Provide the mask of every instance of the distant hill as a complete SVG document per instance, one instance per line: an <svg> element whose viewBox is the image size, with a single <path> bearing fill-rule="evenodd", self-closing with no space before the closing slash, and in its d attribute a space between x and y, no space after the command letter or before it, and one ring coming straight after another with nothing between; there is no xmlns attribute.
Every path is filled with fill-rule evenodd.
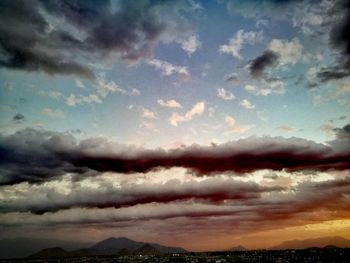
<svg viewBox="0 0 350 263"><path fill-rule="evenodd" d="M76 242L56 240L49 239L29 238L13 238L9 239L4 239L0 240L0 259L21 258L27 257L37 252L46 248L60 247L65 250L75 250L80 248L87 247L91 245L91 243L85 242L86 243L80 242Z"/></svg>
<svg viewBox="0 0 350 263"><path fill-rule="evenodd" d="M231 251L247 251L248 249L242 246L236 246L229 249Z"/></svg>
<svg viewBox="0 0 350 263"><path fill-rule="evenodd" d="M321 237L323 238L319 238L300 240L294 240L286 241L282 243L277 246L270 248L273 250L294 249L304 249L314 247L321 248L326 247L333 246L341 248L350 248L350 240L340 237Z"/></svg>
<svg viewBox="0 0 350 263"><path fill-rule="evenodd" d="M144 245L134 251L133 254L138 255L157 255L162 253L157 249L151 245L149 244L144 244Z"/></svg>
<svg viewBox="0 0 350 263"><path fill-rule="evenodd" d="M47 248L40 251L30 256L32 258L55 258L76 257L102 255L156 255L164 253L186 253L187 251L181 248L173 247L169 247L163 246L159 244L150 244L142 242L132 240L127 238L122 237L120 238L109 238L95 244L87 248L79 249L80 250L67 251L61 248Z"/></svg>
<svg viewBox="0 0 350 263"><path fill-rule="evenodd" d="M31 258L55 258L68 257L70 253L61 248L57 247L54 248L48 248L41 250L41 251L34 254L29 257Z"/></svg>
<svg viewBox="0 0 350 263"><path fill-rule="evenodd" d="M90 247L91 249L102 250L110 250L117 251L123 249L127 249L132 251L146 244L146 243L138 241L136 241L123 237L116 238L112 237L101 241ZM158 244L154 243L149 244L158 250L162 253L184 253L188 252L185 249L177 247L168 247Z"/></svg>

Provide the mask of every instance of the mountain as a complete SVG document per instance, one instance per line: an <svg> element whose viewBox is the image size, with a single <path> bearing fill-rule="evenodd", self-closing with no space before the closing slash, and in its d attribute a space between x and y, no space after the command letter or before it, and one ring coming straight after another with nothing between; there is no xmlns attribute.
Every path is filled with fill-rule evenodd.
<svg viewBox="0 0 350 263"><path fill-rule="evenodd" d="M34 258L38 258L71 257L80 257L84 256L105 255L155 255L163 253L186 253L187 251L181 248L175 247L169 247L163 246L159 244L150 244L142 242L132 240L124 237L118 238L109 238L99 242L87 248L83 248L78 250L67 251L61 248L56 247L54 248L47 248L40 251L29 257Z"/></svg>
<svg viewBox="0 0 350 263"><path fill-rule="evenodd" d="M112 252L115 251L113 252L123 249L127 249L132 251L139 248L146 244L143 242L135 241L124 237L114 238L112 237L99 242L94 245L90 247L91 249L102 250L108 250ZM186 253L187 251L182 248L174 247L169 247L154 243L149 244L158 250L162 253Z"/></svg>
<svg viewBox="0 0 350 263"><path fill-rule="evenodd" d="M158 255L162 253L157 249L151 245L149 244L144 244L144 245L134 251L133 254L138 255Z"/></svg>
<svg viewBox="0 0 350 263"><path fill-rule="evenodd" d="M169 247L153 243L150 244L162 253L187 253L188 251L182 248L178 247Z"/></svg>
<svg viewBox="0 0 350 263"><path fill-rule="evenodd" d="M122 249L118 252L119 257L120 256L126 256L131 255L134 253L128 249L124 248Z"/></svg>
<svg viewBox="0 0 350 263"><path fill-rule="evenodd" d="M91 245L91 243L85 242L86 243L80 242L76 242L56 240L49 239L29 238L11 238L5 239L0 240L0 259L21 258L27 257L37 252L46 248L60 247L65 250L75 250L81 248L86 247Z"/></svg>
<svg viewBox="0 0 350 263"><path fill-rule="evenodd" d="M102 241L97 243L89 248L92 248L90 249L103 250L112 250L110 249L117 250L124 249L133 250L138 248L145 244L142 242L135 241L124 237L116 238L111 237Z"/></svg>
<svg viewBox="0 0 350 263"><path fill-rule="evenodd" d="M242 246L236 246L229 249L231 251L247 251L248 249Z"/></svg>
<svg viewBox="0 0 350 263"><path fill-rule="evenodd" d="M328 246L335 246L341 248L350 248L350 240L340 237L321 237L323 238L319 238L300 240L293 240L287 241L282 243L277 246L270 248L273 250L294 249L302 249L314 247L322 248Z"/></svg>
<svg viewBox="0 0 350 263"><path fill-rule="evenodd" d="M34 254L29 257L31 258L56 258L69 257L69 252L68 252L61 248L57 247L53 248L48 248L41 250L41 251Z"/></svg>

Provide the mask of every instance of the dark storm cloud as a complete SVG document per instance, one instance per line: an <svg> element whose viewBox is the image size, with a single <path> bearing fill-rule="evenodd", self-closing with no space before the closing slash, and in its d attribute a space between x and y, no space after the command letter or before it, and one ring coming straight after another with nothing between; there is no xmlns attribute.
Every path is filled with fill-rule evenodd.
<svg viewBox="0 0 350 263"><path fill-rule="evenodd" d="M40 11L41 6L39 1L33 0L24 1L10 0L6 0L0 2L0 67L30 71L42 71L49 74L75 74L90 79L94 78L92 71L76 62L71 60L69 55L63 55L64 51L68 52L73 50L74 48L79 49L82 44L78 41L74 42L67 32L51 30L48 22Z"/></svg>
<svg viewBox="0 0 350 263"><path fill-rule="evenodd" d="M0 213L17 211L24 212L29 212L39 214L66 209L83 207L94 208L107 208L112 207L116 208L132 206L139 204L158 203L168 203L180 201L193 200L218 204L226 200L235 200L235 202L243 202L248 200L259 199L262 193L270 193L283 190L283 188L276 186L264 187L252 182L243 182L231 179L210 178L199 182L193 181L180 183L178 180L171 180L161 184L127 184L120 187L116 187L108 180L102 180L98 181L98 188L93 188L74 182L67 185L65 193L43 185L39 187L30 187L19 196L13 199L8 195L9 199L3 200L0 209ZM36 195L32 195L33 191L35 191Z"/></svg>
<svg viewBox="0 0 350 263"><path fill-rule="evenodd" d="M73 135L42 130L27 129L16 132L12 135L1 135L0 140L0 164L1 178L0 185L13 184L26 181L31 182L39 182L47 180L53 177L71 173L84 176L94 175L99 172L136 173L146 173L152 170L163 168L181 167L198 175L212 174L226 172L245 173L263 169L295 171L308 170L345 170L350 168L349 137L343 136L339 130L337 140L329 142L330 146L315 143L307 140L294 138L288 139L279 137L273 138L269 137L257 138L253 137L219 145L211 146L201 146L195 145L168 151L161 149L149 150L117 144L102 138L83 139L79 144Z"/></svg>
<svg viewBox="0 0 350 263"><path fill-rule="evenodd" d="M262 76L265 69L274 65L277 63L278 59L279 56L274 52L269 50L265 50L263 54L257 57L250 62L248 66L250 73L253 77L260 77Z"/></svg>
<svg viewBox="0 0 350 263"><path fill-rule="evenodd" d="M178 11L185 8L185 2L168 2L143 0L139 1L120 1L111 3L109 0L99 1L86 0L82 1L29 0L27 1L11 0L0 1L0 67L29 71L40 71L50 74L73 74L91 80L95 78L94 74L86 65L85 61L89 61L106 56L113 52L117 53L122 59L131 62L135 62L150 55L155 44L161 40L172 40L179 34L186 34L189 28L185 20Z"/></svg>

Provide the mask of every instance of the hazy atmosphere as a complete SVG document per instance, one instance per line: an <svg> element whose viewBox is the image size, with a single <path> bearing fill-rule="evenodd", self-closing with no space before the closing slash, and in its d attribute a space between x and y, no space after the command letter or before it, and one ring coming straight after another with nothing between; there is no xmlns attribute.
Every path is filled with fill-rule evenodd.
<svg viewBox="0 0 350 263"><path fill-rule="evenodd" d="M96 242L109 237L124 237L197 251L218 250L240 245L250 248L267 248L288 240L336 236L350 239L350 4L348 0L297 1L181 0L177 1L77 0L0 0L0 239L19 237L44 238L75 241Z"/></svg>

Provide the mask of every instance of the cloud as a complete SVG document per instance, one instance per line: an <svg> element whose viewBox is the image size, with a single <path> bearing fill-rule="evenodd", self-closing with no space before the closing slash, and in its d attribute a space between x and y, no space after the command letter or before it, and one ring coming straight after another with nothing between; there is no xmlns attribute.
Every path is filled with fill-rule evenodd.
<svg viewBox="0 0 350 263"><path fill-rule="evenodd" d="M256 183L250 182L244 182L232 179L209 178L199 182L195 181L191 181L181 182L177 179L169 180L162 184L156 183L130 183L119 186L113 186L113 178L95 182L86 182L86 185L74 182L63 182L66 186L64 193L44 184L40 185L22 185L21 195L16 197L14 193L5 200L0 199L2 203L2 212L13 212L18 211L39 214L74 208L115 208L128 207L142 204L159 203L167 203L190 200L209 203L209 202L218 203L227 200L235 200L239 202L247 201L261 198L261 193L270 193L283 190L283 188L278 186L260 186ZM61 183L56 181L55 183L58 187ZM31 194L33 191L37 192L35 196ZM98 184L100 187L93 187ZM13 190L18 187L14 186Z"/></svg>
<svg viewBox="0 0 350 263"><path fill-rule="evenodd" d="M109 81L102 77L97 79L97 86L96 84L97 95L102 98L103 98L107 97L110 93L114 93L117 92L125 95L129 95L131 94L127 91L121 88L120 87L120 86L113 81Z"/></svg>
<svg viewBox="0 0 350 263"><path fill-rule="evenodd" d="M83 82L80 80L79 79L75 80L75 82L76 86L83 89L84 87L85 89L85 86Z"/></svg>
<svg viewBox="0 0 350 263"><path fill-rule="evenodd" d="M95 73L87 66L87 62L105 58L114 53L128 63L134 63L151 56L154 47L159 41L168 42L173 42L179 38L184 38L191 33L184 12L192 12L189 3L181 2L168 3L148 1L139 1L135 2L123 1L116 3L109 1L94 2L90 1L82 1L71 3L56 1L31 0L24 3L18 0L10 1L6 0L1 3L0 20L0 50L2 55L0 61L0 67L53 74L75 75L90 80L95 80Z"/></svg>
<svg viewBox="0 0 350 263"><path fill-rule="evenodd" d="M337 95L341 95L345 93L350 93L350 84L348 83L341 83L337 85L336 90Z"/></svg>
<svg viewBox="0 0 350 263"><path fill-rule="evenodd" d="M206 175L225 172L233 172L241 174L263 169L269 169L279 171L314 171L345 170L350 169L350 134L348 125L335 130L336 138L325 145L297 138L265 137L260 138L252 137L219 145L205 146L194 145L168 151L161 149L149 150L115 143L104 138L91 138L78 141L72 134L68 134L43 130L27 129L21 130L11 135L0 135L0 153L1 157L0 168L2 176L0 184L4 185L22 182L41 182L66 174L86 176L96 176L99 172L136 173L146 173L154 169L178 167L182 167L198 175ZM247 128L238 126L232 117L226 116L225 121L228 127L228 132L241 132ZM194 106L188 114L197 114L204 111L200 103Z"/></svg>
<svg viewBox="0 0 350 263"><path fill-rule="evenodd" d="M278 129L284 132L293 132L297 130L293 127L288 125L282 125L278 127Z"/></svg>
<svg viewBox="0 0 350 263"><path fill-rule="evenodd" d="M316 75L319 79L321 83L327 82L329 81L342 79L350 75L347 71L338 66L334 66L336 67L326 67L321 69Z"/></svg>
<svg viewBox="0 0 350 263"><path fill-rule="evenodd" d="M295 38L290 41L281 39L272 39L268 45L266 50L259 56L254 59L248 64L248 68L250 73L253 77L262 77L265 70L270 67L275 66L285 66L290 64L293 65L297 63L300 59L302 54L303 47L300 42L298 38Z"/></svg>
<svg viewBox="0 0 350 263"><path fill-rule="evenodd" d="M144 128L149 130L156 131L154 132L158 131L155 127L153 123L145 119L143 119L140 121L139 128Z"/></svg>
<svg viewBox="0 0 350 263"><path fill-rule="evenodd" d="M87 95L70 93L70 95L64 97L61 93L53 92L40 92L41 95L47 96L52 98L57 99L63 98L66 104L66 105L74 107L74 106L87 104L100 103L109 95L113 93L118 93L127 96L137 96L141 94L138 89L126 90L122 88L116 83L113 81L109 81L102 76L101 76L96 79L94 87L96 91Z"/></svg>
<svg viewBox="0 0 350 263"><path fill-rule="evenodd" d="M341 128L334 128L333 130L335 133L336 139L328 143L334 148L336 148L340 150L341 151L347 151L349 150L346 150L350 148L350 124L348 124Z"/></svg>
<svg viewBox="0 0 350 263"><path fill-rule="evenodd" d="M45 108L42 110L42 114L54 119L60 119L65 118L65 115L63 111L58 109Z"/></svg>
<svg viewBox="0 0 350 263"><path fill-rule="evenodd" d="M222 99L225 100L231 100L235 99L235 97L233 93L224 89L225 88L220 88L218 89L217 90L217 96Z"/></svg>
<svg viewBox="0 0 350 263"><path fill-rule="evenodd" d="M160 73L165 76L170 76L174 74L176 74L180 80L185 81L189 80L191 78L188 70L187 67L183 66L175 66L168 62L157 59L154 59L147 61L147 65L148 64L154 67L158 70L162 72Z"/></svg>
<svg viewBox="0 0 350 263"><path fill-rule="evenodd" d="M23 114L19 113L17 113L17 114L13 116L12 120L16 123L20 123L25 120L25 116Z"/></svg>
<svg viewBox="0 0 350 263"><path fill-rule="evenodd" d="M66 105L74 107L75 106L83 104L100 103L102 103L102 101L99 96L95 94L83 95L78 95L71 93L70 95L65 98L65 101Z"/></svg>
<svg viewBox="0 0 350 263"><path fill-rule="evenodd" d="M335 127L329 123L324 123L320 126L320 130L325 133L329 135L333 133L334 131L334 129Z"/></svg>
<svg viewBox="0 0 350 263"><path fill-rule="evenodd" d="M238 75L236 73L232 73L228 75L225 77L225 82L231 83L235 83L239 82Z"/></svg>
<svg viewBox="0 0 350 263"><path fill-rule="evenodd" d="M130 94L129 92L130 95L137 96L141 95L141 91L135 88L133 88L131 92Z"/></svg>
<svg viewBox="0 0 350 263"><path fill-rule="evenodd" d="M189 38L182 41L180 41L181 47L184 51L186 51L189 56L194 53L200 48L202 44L201 43L198 39L196 35L192 35L188 37Z"/></svg>
<svg viewBox="0 0 350 263"><path fill-rule="evenodd" d="M344 0L339 0L335 9L341 14L338 14L337 19L333 24L330 34L330 40L332 45L339 50L341 54L340 59L340 64L348 76L350 73L350 36L349 38L350 32L350 5L348 1Z"/></svg>
<svg viewBox="0 0 350 263"><path fill-rule="evenodd" d="M27 228L31 226L51 226L68 225L77 229L83 225L94 226L94 236L96 229L102 230L105 226L108 233L117 226L124 227L128 234L134 231L139 232L140 227L146 227L151 232L156 231L162 235L166 233L181 236L185 234L192 235L205 232L205 236L211 233L217 237L219 233L232 234L245 234L250 231L265 230L325 221L342 218L348 214L349 201L346 194L350 189L349 177L335 179L335 173L333 178L319 182L311 181L298 183L290 187L268 186L263 186L250 182L242 182L219 178L214 178L199 182L189 182L181 183L174 181L162 185L169 191L169 204L160 185L146 184L145 189L135 184L135 190L125 185L122 189L108 188L107 182L103 182L101 189L67 184L68 192L64 200L65 195L57 190L44 185L36 186L21 185L21 187L7 189L14 202L5 202L5 211L13 211L0 214L0 219L4 231L7 227L13 232L13 226ZM140 203L133 206L122 207L115 209L112 203L119 203L136 201L139 197ZM155 200L165 197L164 201L157 202L143 203L145 196L150 202L154 196ZM220 229L211 229L212 225L220 225ZM292 174L293 178L304 175L296 173ZM13 190L19 191L22 195L16 195ZM279 179L269 179L275 184ZM37 191L38 195L33 195L33 190ZM171 201L177 197L181 198L177 201ZM189 198L180 199L188 194ZM323 175L316 174L319 179ZM174 189L170 188L172 182ZM120 222L126 222L120 226ZM131 220L131 224L126 223Z"/></svg>
<svg viewBox="0 0 350 263"><path fill-rule="evenodd" d="M254 77L262 77L265 69L272 66L276 65L276 64L278 60L278 55L270 50L266 50L263 54L255 58L248 64L248 68L250 72L250 74Z"/></svg>
<svg viewBox="0 0 350 263"><path fill-rule="evenodd" d="M245 99L241 101L240 104L242 106L245 108L250 110L255 109L255 105L252 104L249 100Z"/></svg>
<svg viewBox="0 0 350 263"><path fill-rule="evenodd" d="M157 101L159 105L163 107L174 108L182 108L182 105L175 100L171 99L172 100L167 100L165 101L161 99L160 99Z"/></svg>
<svg viewBox="0 0 350 263"><path fill-rule="evenodd" d="M285 84L282 80L278 79L270 78L264 78L266 79L262 79L260 83L261 87L258 87L254 85L248 84L245 85L244 88L247 92L256 96L268 96L274 94L281 95L285 94L286 90L285 88Z"/></svg>
<svg viewBox="0 0 350 263"><path fill-rule="evenodd" d="M275 19L280 20L288 18L291 16L291 11L294 11L293 6L296 2L302 2L305 0L292 1L294 0L287 0L283 1L277 0L251 1L229 0L222 2L226 4L227 11L232 14L238 14L244 17L249 18L253 18L257 19L264 18L269 18L273 17Z"/></svg>
<svg viewBox="0 0 350 263"><path fill-rule="evenodd" d="M271 40L268 46L268 50L272 51L278 55L278 59L279 65L283 66L286 65L290 64L294 65L295 64L300 60L302 53L303 47L300 42L298 38L295 38L290 41L286 40L276 39Z"/></svg>
<svg viewBox="0 0 350 263"><path fill-rule="evenodd" d="M61 92L55 91L50 91L40 90L39 93L40 95L48 97L52 99L58 100L63 97L63 94Z"/></svg>
<svg viewBox="0 0 350 263"><path fill-rule="evenodd" d="M256 32L252 31L246 32L245 31L241 29L236 32L235 36L229 39L229 43L224 45L219 46L219 51L220 53L229 54L239 59L242 59L240 52L243 47L244 44L248 44L252 45L261 42L263 39L263 35L262 31Z"/></svg>
<svg viewBox="0 0 350 263"><path fill-rule="evenodd" d="M328 32L327 38L330 44L338 53L336 59L335 63L329 65L325 65L317 71L315 75L316 75L320 83L324 83L330 81L336 81L350 76L350 40L349 36L350 18L350 4L345 0L337 0L329 3L328 2L329 6L325 6L321 19L324 20L322 24L324 31ZM315 82L312 86L316 86L319 84ZM313 21L317 23L317 20Z"/></svg>
<svg viewBox="0 0 350 263"><path fill-rule="evenodd" d="M157 119L157 114L149 109L145 108L141 108L141 117L145 119Z"/></svg>
<svg viewBox="0 0 350 263"><path fill-rule="evenodd" d="M190 110L183 115L182 115L178 113L172 113L171 117L169 119L170 124L174 126L178 126L179 123L183 122L187 122L192 120L195 116L199 116L202 115L205 110L205 103L204 101L194 104L193 106Z"/></svg>
<svg viewBox="0 0 350 263"><path fill-rule="evenodd" d="M243 133L244 133L250 129L252 127L248 125L239 125L237 124L235 119L232 117L228 115L226 115L225 118L225 122L227 126L227 129L225 133L228 135L238 133L238 134Z"/></svg>

